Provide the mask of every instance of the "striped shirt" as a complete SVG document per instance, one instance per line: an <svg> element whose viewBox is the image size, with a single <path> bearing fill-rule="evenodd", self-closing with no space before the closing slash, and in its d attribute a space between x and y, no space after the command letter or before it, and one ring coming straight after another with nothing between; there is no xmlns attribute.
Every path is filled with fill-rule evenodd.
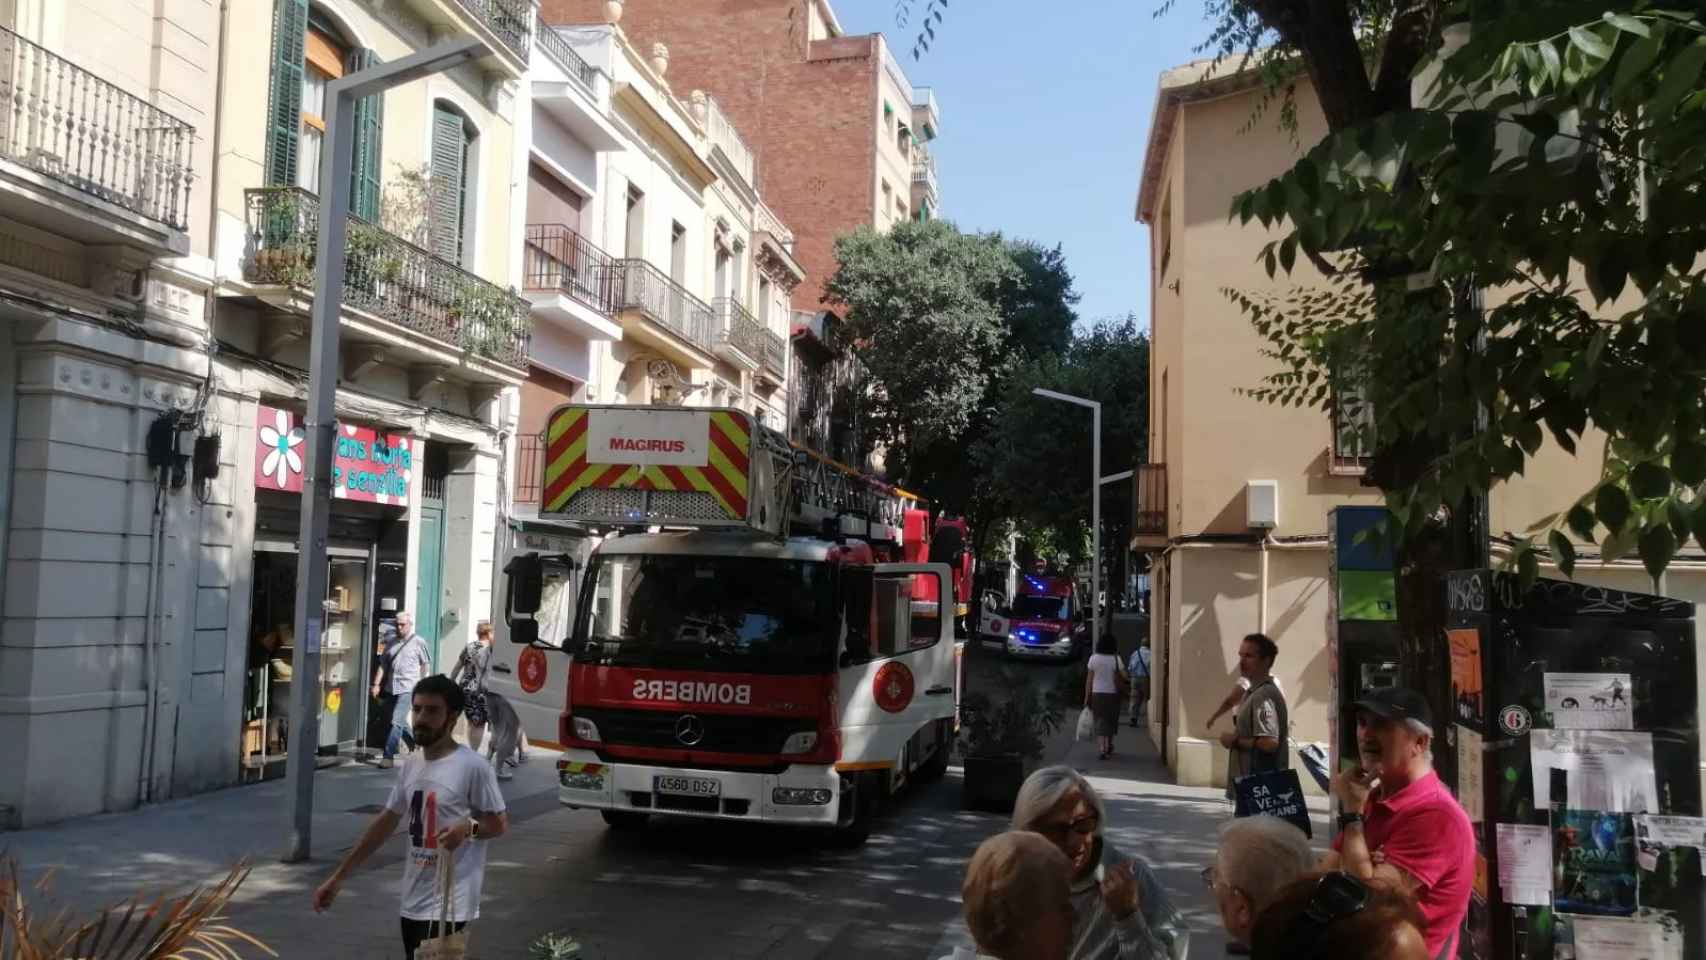
<svg viewBox="0 0 1706 960"><path fill-rule="evenodd" d="M1101 840L1100 862L1106 870L1130 862L1138 885L1139 909L1125 921L1117 921L1106 906L1094 870L1072 884L1071 895L1074 913L1073 946L1069 960L1182 960L1188 948L1189 928L1145 861L1120 852Z"/></svg>

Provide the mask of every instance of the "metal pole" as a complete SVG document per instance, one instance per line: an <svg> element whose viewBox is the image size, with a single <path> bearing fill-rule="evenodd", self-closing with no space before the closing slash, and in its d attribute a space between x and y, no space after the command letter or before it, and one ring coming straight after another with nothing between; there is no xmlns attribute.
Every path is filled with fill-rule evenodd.
<svg viewBox="0 0 1706 960"><path fill-rule="evenodd" d="M327 542L336 436L335 391L340 374L339 341L354 141L354 106L357 99L429 74L441 72L493 51L476 37L459 37L388 64L358 71L328 84L320 175L321 203L318 215L315 278L311 311L310 376L306 408L307 458L299 528L299 557L295 618L299 630L292 661L291 733L287 748L287 778L292 799L292 831L285 862L300 862L310 858L313 808L313 784L320 718L320 647L325 615L328 571Z"/></svg>
<svg viewBox="0 0 1706 960"><path fill-rule="evenodd" d="M1102 626L1100 617L1101 555L1100 551L1101 483L1101 404L1095 401L1091 405L1093 421L1092 510L1092 579L1090 600L1092 623L1092 652L1098 652Z"/></svg>
<svg viewBox="0 0 1706 960"><path fill-rule="evenodd" d="M294 650L290 739L287 749L287 776L293 801L293 821L287 863L309 859L311 846L314 774L320 722L320 653L328 578L327 542L336 438L335 391L339 375L339 320L345 273L346 224L350 195L354 139L353 104L343 96L326 96L326 134L320 172L322 192L317 237L314 294L311 310L310 381L307 400L307 460L301 505L295 622L299 630Z"/></svg>

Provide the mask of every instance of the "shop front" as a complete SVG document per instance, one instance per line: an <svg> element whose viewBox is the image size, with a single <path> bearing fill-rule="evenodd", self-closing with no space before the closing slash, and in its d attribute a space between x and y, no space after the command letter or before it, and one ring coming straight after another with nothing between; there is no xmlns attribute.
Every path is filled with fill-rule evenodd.
<svg viewBox="0 0 1706 960"><path fill-rule="evenodd" d="M249 652L243 718L240 779L250 781L282 776L288 752L294 689L303 681L316 685L311 699L319 713L317 742L308 747L324 757L360 756L381 746L389 716L369 695L374 672L395 632L395 615L404 608L408 545L408 506L417 492L415 461L420 448L409 434L340 422L333 471L333 498L328 537L326 619L322 640L319 676L305 679L292 675L300 544L297 537L306 462L306 438L300 414L260 403L257 408L255 460L255 521Z"/></svg>

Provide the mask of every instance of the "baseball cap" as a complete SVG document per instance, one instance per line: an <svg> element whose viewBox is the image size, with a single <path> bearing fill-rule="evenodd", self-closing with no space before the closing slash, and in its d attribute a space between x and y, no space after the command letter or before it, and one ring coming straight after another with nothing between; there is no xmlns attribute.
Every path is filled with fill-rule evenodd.
<svg viewBox="0 0 1706 960"><path fill-rule="evenodd" d="M1434 723L1431 709L1426 699L1418 692L1402 687L1389 687L1370 691L1352 704L1353 709L1367 711L1377 716L1400 721L1416 720L1432 728Z"/></svg>

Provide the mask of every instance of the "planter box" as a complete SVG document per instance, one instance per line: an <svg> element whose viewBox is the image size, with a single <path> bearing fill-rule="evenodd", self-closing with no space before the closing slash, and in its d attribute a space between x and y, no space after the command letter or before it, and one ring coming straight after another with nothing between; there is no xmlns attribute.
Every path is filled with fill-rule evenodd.
<svg viewBox="0 0 1706 960"><path fill-rule="evenodd" d="M962 809L1011 815L1017 795L1027 775L1026 764L1023 758L1017 755L996 756L967 756L964 760L962 790Z"/></svg>

